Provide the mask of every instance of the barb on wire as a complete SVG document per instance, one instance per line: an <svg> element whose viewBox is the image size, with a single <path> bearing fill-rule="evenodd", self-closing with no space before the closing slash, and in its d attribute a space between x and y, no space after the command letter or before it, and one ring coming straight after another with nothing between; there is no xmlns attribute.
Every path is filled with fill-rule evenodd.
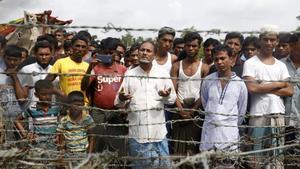
<svg viewBox="0 0 300 169"><path fill-rule="evenodd" d="M217 78L201 78L185 79L178 77L166 77L146 76L139 76L121 75L114 75L112 76L115 77L120 77L125 78L125 77L129 78L133 78L144 79L142 78L151 79L172 79L180 81L194 81L213 80L220 80L233 81L254 82L260 83L265 82L286 82L290 83L295 84L300 82L300 78L293 78L282 80L255 80L235 79L221 77ZM53 73L37 72L33 71L32 73L16 72L14 73L0 72L0 74L7 74L28 75L36 76L41 75L46 75L50 74L52 75L54 74L60 76L91 76L89 77L96 76L111 77L112 75L102 74L96 74L98 75L93 74L89 74L69 73Z"/></svg>
<svg viewBox="0 0 300 169"><path fill-rule="evenodd" d="M77 26L63 25L43 24L35 24L31 23L21 24L5 23L1 25L8 25L18 27L30 28L35 27L47 27L57 29L61 28L68 29L102 29L104 34L112 30L119 32L123 31L130 32L128 31L145 32L158 32L159 30L159 28L143 28L123 27L118 27L113 24L114 23L109 22L106 26L91 26L85 25ZM199 33L216 34L225 34L231 32L233 32L233 30L229 31L225 31L217 28L212 28L214 29L206 30L194 30ZM236 31L234 32L239 32L243 34L259 34L260 32L261 31L254 30L252 31ZM181 33L184 32L186 31L183 29L178 29L174 31ZM298 32L300 31L289 31L292 33Z"/></svg>

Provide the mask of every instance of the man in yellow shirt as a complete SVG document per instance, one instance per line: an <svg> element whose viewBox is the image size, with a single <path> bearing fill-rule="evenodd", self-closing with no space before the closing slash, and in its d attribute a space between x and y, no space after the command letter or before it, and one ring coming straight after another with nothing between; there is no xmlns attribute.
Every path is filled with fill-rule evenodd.
<svg viewBox="0 0 300 169"><path fill-rule="evenodd" d="M81 91L81 81L85 73L88 68L89 64L83 61L82 59L85 53L87 52L88 48L88 40L85 36L79 35L77 35L73 37L72 42L72 54L68 57L57 60L53 66L49 71L50 74L47 75L46 79L52 81L58 76L59 76L59 85L63 96L67 96L70 92L75 91ZM85 104L87 104L88 100L86 96L85 97Z"/></svg>

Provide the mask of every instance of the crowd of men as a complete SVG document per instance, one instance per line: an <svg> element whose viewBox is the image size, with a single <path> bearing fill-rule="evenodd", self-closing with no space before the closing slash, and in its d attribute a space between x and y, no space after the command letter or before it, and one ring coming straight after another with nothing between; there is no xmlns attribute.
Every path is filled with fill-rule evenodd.
<svg viewBox="0 0 300 169"><path fill-rule="evenodd" d="M119 38L109 37L101 40L100 43L94 40L88 31L81 31L71 35L61 28L50 34L45 34L38 37L34 47L29 51L13 44L7 44L5 37L0 37L0 90L1 108L3 112L4 137L2 141L11 146L19 146L8 143L18 140L27 140L30 145L42 148L62 151L66 153L101 153L105 151L117 152L119 156L137 157L129 162L132 168L169 168L176 159L167 158L172 155L181 155L186 156L208 151L235 152L267 149L299 142L300 106L300 33L279 33L271 28L263 28L258 37L252 36L245 37L238 32L227 33L223 44L215 38L203 39L198 32L188 32L181 38L176 38L176 31L170 27L161 27L155 41L146 41L126 47ZM244 167L253 168L284 168L284 156L286 152L279 148L250 156L248 163L243 163ZM218 159L211 163L211 168L237 168L235 156ZM298 153L293 147L288 153ZM181 168L190 168L187 164Z"/></svg>

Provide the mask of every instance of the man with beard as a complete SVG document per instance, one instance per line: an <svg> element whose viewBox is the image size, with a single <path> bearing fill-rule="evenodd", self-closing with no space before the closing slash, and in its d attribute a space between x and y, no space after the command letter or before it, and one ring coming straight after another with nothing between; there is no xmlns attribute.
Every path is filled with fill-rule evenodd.
<svg viewBox="0 0 300 169"><path fill-rule="evenodd" d="M45 73L47 73L52 66L53 62L52 53L53 49L51 44L47 41L43 40L44 41L38 41L35 45L33 49L33 54L35 55L35 59L30 62L26 65L22 65L24 66L19 70L20 75L19 76L23 79L21 83L22 87L22 90L17 91L17 98L22 102L26 102L27 98L31 100L30 106L34 106L36 104L37 98L34 94L34 85L38 80L45 79L46 75ZM35 75L30 74L28 73L35 73Z"/></svg>
<svg viewBox="0 0 300 169"><path fill-rule="evenodd" d="M164 104L174 104L176 97L176 95L169 73L161 69L153 64L155 52L155 46L153 42L149 41L144 41L139 48L139 61L140 65L132 69L128 70L125 74L125 76L114 102L116 106L127 105L130 112L128 113L129 129L129 148L130 156L141 158L137 160L133 161L133 169L142 168L155 168L159 167L166 168L170 168L170 162L168 158L169 152L168 143L166 139L167 130L165 124L164 108Z"/></svg>
<svg viewBox="0 0 300 169"><path fill-rule="evenodd" d="M62 92L64 96L68 95L70 92L75 91L81 91L81 81L89 66L89 64L85 62L83 62L83 57L86 52L87 52L88 48L88 40L85 36L81 35L77 35L73 37L72 42L72 46L73 52L71 56L57 60L53 66L49 71L50 74L47 75L46 79L52 81L59 75L59 85ZM89 103L88 102L87 98L85 96L85 104Z"/></svg>

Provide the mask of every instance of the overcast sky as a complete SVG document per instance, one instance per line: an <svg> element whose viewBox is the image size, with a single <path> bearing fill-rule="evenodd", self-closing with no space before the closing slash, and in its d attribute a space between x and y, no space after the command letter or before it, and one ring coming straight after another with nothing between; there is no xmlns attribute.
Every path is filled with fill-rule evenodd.
<svg viewBox="0 0 300 169"><path fill-rule="evenodd" d="M107 0L0 0L0 23L5 23L11 20L23 17L24 10L35 12L40 12L51 9L54 16L58 16L61 20L73 19L72 25L104 26L108 23L112 23L116 26L138 28L159 28L166 25L178 29L188 28L193 26L198 30L220 29L224 31L247 31L258 30L263 26L267 24L277 25L280 31L291 31L295 30L297 26L300 26L300 21L295 18L300 15L300 0L208 0L204 1L196 0ZM112 31L109 33L100 33L104 30L91 30L89 31L101 37L108 36L120 36L125 34L125 32L117 33ZM156 33L152 33L140 32L133 35L150 36L156 36Z"/></svg>

